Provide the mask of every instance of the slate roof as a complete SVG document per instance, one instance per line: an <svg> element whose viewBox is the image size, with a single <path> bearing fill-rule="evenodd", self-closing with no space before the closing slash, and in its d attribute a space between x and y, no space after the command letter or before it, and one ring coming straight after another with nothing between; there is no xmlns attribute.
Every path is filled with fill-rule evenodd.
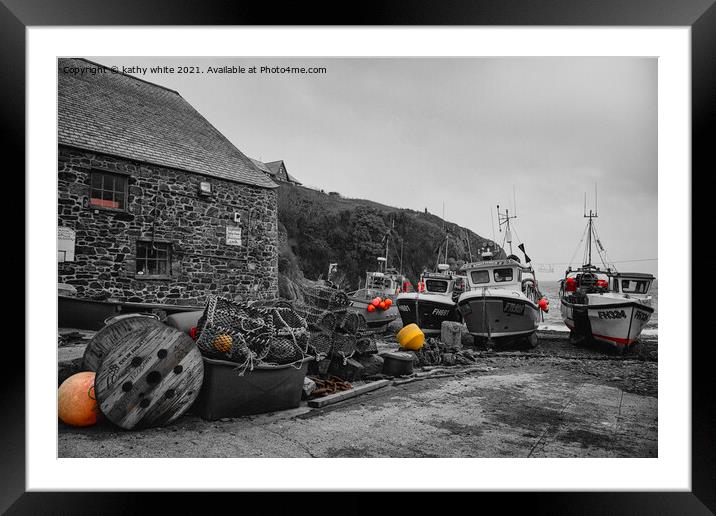
<svg viewBox="0 0 716 516"><path fill-rule="evenodd" d="M271 174L275 176L279 173L281 166L283 163L282 159L278 161L270 162L269 162L265 164L268 169L269 169Z"/></svg>
<svg viewBox="0 0 716 516"><path fill-rule="evenodd" d="M278 186L197 111L176 91L120 73L112 73L107 67L82 59L63 59L58 59L58 144L70 146L197 173L264 188L274 188ZM69 74L62 71L66 66L87 68L90 64L105 69L106 73Z"/></svg>
<svg viewBox="0 0 716 516"><path fill-rule="evenodd" d="M276 174L270 170L266 165L266 164L258 160L251 158L250 157L251 160L258 169L267 174L274 175Z"/></svg>

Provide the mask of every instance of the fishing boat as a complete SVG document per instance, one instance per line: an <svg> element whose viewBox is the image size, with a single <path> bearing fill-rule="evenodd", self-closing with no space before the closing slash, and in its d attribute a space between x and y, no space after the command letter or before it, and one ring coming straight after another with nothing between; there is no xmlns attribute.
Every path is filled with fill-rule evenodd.
<svg viewBox="0 0 716 516"><path fill-rule="evenodd" d="M586 231L588 236L585 246L584 265L573 270L570 265L561 281L559 294L561 315L563 320L570 330L570 340L576 345L592 340L605 343L622 352L637 341L643 329L653 314L652 298L649 294L650 287L655 278L652 274L633 272L618 272L613 265L608 265L607 255L595 229L594 220L597 216L596 209L586 214L586 208L584 217L588 218ZM603 268L592 264L592 250L597 250Z"/></svg>
<svg viewBox="0 0 716 516"><path fill-rule="evenodd" d="M396 298L409 284L406 279L397 269L386 267L387 258L382 256L377 258L379 265L379 270L366 272L365 281L362 288L349 293L350 308L364 316L368 326L372 328L381 328L398 318L398 310L395 304Z"/></svg>
<svg viewBox="0 0 716 516"><path fill-rule="evenodd" d="M467 280L467 290L458 298L458 308L469 332L479 341L485 341L489 344L503 344L521 341L534 348L538 344L535 332L542 318L541 311L548 311L548 302L539 290L530 258L526 253L523 242L518 247L525 255L525 264L521 263L519 257L513 254L510 221L516 217L506 210L503 216L498 206L498 218L501 232L503 224L506 228L504 240L509 246L510 254L504 259L496 259L490 250L482 252L482 261L465 264L460 271L465 273Z"/></svg>
<svg viewBox="0 0 716 516"><path fill-rule="evenodd" d="M384 255L377 257L378 270L366 272L365 280L362 287L355 291L349 293L350 308L364 316L368 327L379 329L384 328L391 322L398 318L398 311L395 301L400 292L412 290L412 286L402 272L389 266L389 250L391 235L394 230L394 221L392 221L390 229L385 233L382 243L385 247ZM401 245L400 260L402 269L402 243Z"/></svg>
<svg viewBox="0 0 716 516"><path fill-rule="evenodd" d="M413 323L420 327L425 334L440 333L443 321L461 321L461 317L457 307L457 298L465 289L464 277L451 272L449 264L438 264L436 272L424 272L420 278L417 292L406 292L398 295L396 303L404 326Z"/></svg>

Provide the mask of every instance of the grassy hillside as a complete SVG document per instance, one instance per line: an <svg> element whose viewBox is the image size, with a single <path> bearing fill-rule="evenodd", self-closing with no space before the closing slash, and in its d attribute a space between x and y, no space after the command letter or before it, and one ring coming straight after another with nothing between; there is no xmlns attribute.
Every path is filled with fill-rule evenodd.
<svg viewBox="0 0 716 516"><path fill-rule="evenodd" d="M283 184L278 188L278 209L280 240L279 273L293 280L305 278L313 280L325 277L330 262L338 263L340 285L349 289L356 289L368 270L376 270L376 257L384 254L384 237L389 232L389 266L400 269L402 245L402 271L415 284L424 267L433 270L437 262L437 250L439 246L444 259L444 245L446 230L449 234L448 262L454 269L469 260L468 239L473 258L477 260L479 248L489 240L432 214L382 205L368 200L346 199L335 193L328 194L303 187Z"/></svg>

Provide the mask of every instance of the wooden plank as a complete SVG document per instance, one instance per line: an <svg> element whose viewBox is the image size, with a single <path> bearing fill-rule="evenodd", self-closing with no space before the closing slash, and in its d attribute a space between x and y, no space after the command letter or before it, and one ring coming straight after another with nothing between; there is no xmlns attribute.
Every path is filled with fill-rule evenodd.
<svg viewBox="0 0 716 516"><path fill-rule="evenodd" d="M154 318L139 316L135 317L124 318L108 325L96 332L88 344L85 350L83 360L83 366L85 370L97 372L106 354L117 346L121 344L128 335L138 329L155 326L155 328L163 324Z"/></svg>
<svg viewBox="0 0 716 516"><path fill-rule="evenodd" d="M137 329L125 336L121 342L107 353L97 372L95 387L99 408L108 420L125 429L142 428L165 425L175 420L187 410L198 396L203 380L204 369L202 357L194 342L188 335L161 323Z"/></svg>
<svg viewBox="0 0 716 516"><path fill-rule="evenodd" d="M388 380L380 380L368 383L346 391L343 391L323 397L308 401L307 405L313 408L319 408L352 398L365 393L387 386L391 382Z"/></svg>

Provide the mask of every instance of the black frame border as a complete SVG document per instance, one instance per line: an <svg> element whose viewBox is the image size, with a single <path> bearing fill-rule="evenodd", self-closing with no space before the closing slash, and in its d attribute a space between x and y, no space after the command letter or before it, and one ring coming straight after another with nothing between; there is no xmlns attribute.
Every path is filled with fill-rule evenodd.
<svg viewBox="0 0 716 516"><path fill-rule="evenodd" d="M15 170L25 170L25 30L27 26L100 25L312 25L349 26L353 25L570 26L691 26L692 118L692 184L705 185L714 167L712 131L716 122L716 6L712 0L451 0L447 1L415 0L410 3L368 0L354 6L350 15L323 0L278 5L240 0L185 1L161 0L124 0L118 3L107 0L0 0L0 92L0 119L5 135L0 141L1 155L16 158ZM700 345L692 346L692 409L692 471L692 492L589 492L473 493L469 498L498 503L505 508L528 507L532 514L594 514L617 513L650 514L713 514L716 509L716 455L712 441L716 433L716 413L713 400L712 364L713 346L708 338ZM0 375L0 412L3 416L3 437L0 442L0 511L16 514L74 513L81 514L144 512L151 502L160 502L167 508L188 509L191 504L187 494L71 493L25 493L25 349L6 341L4 363L13 365ZM305 502L309 493L272 493L267 509L283 507L316 511L335 510L348 514L383 506L365 502L376 494L345 493L338 504ZM692 235L697 235L697 225L710 201L709 188L692 189ZM429 498L429 493L402 495L401 511L422 507ZM205 509L228 499L226 494L196 493L190 499L204 504ZM240 496L243 504L266 501L262 493L233 493L232 498ZM23 247L20 267L15 252L13 268L26 272ZM24 284L16 286L23 302L14 306L25 306ZM695 269L697 257L688 250L688 257ZM459 504L466 496L454 493L450 495ZM710 267L716 265L714 257L705 259ZM26 196L26 178L23 173L23 192ZM692 306L696 307L696 297L692 290ZM697 340L692 328L691 342Z"/></svg>

